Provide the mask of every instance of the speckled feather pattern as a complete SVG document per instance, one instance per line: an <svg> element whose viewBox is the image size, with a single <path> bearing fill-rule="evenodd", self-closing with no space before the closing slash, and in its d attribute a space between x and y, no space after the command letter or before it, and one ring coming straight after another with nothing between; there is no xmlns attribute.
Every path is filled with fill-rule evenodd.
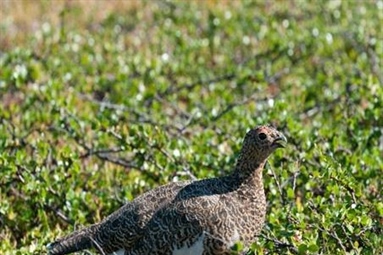
<svg viewBox="0 0 383 255"><path fill-rule="evenodd" d="M262 178L262 171L268 157L276 148L281 147L279 141L286 141L283 135L271 126L262 126L249 131L246 136L236 165L232 174L221 177L203 180L172 183L154 189L140 196L128 203L99 223L73 233L48 245L49 254L54 255L66 254L80 250L94 247L101 253L110 254L121 249L125 249L125 255L143 255L148 254L171 255L174 250L192 246L195 242L203 237L203 255L211 255L230 254L230 247L240 240L247 246L253 242L261 230L265 220L266 204Z"/></svg>

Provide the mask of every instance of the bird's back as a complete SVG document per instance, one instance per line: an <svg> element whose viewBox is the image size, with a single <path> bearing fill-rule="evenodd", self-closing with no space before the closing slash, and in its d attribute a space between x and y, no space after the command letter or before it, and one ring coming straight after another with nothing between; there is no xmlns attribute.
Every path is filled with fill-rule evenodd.
<svg viewBox="0 0 383 255"><path fill-rule="evenodd" d="M146 254L205 254L227 254L235 243L240 241L249 244L253 241L255 236L259 233L263 225L266 208L266 202L262 186L247 190L250 187L243 187L240 183L236 184L234 180L230 177L208 179L191 183L180 189L175 198L166 205L155 212L145 227L144 234L127 254L131 255ZM243 196L244 189L248 192L244 198Z"/></svg>
<svg viewBox="0 0 383 255"><path fill-rule="evenodd" d="M94 247L104 254L111 254L116 251L123 249L129 254L172 254L173 250L181 250L192 246L201 236L205 235L204 242L215 242L216 251L211 254L218 254L217 249L225 250L237 241L247 241L255 235L262 225L263 221L258 224L258 229L245 230L257 222L251 221L242 214L251 214L257 207L265 207L263 192L254 195L254 199L248 199L245 207L238 191L239 186L231 184L233 180L228 177L208 179L192 182L184 182L172 183L152 190L140 196L128 203L99 223L78 231L50 245L50 255L57 255L65 254L83 249ZM264 212L260 209L258 215L253 215L253 219L264 217ZM250 236L245 240L240 240L238 236Z"/></svg>

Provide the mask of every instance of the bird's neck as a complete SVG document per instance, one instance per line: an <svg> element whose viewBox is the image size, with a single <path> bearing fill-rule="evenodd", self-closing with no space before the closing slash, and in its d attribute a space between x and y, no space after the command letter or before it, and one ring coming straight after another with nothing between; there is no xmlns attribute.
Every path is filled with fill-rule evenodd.
<svg viewBox="0 0 383 255"><path fill-rule="evenodd" d="M254 159L249 158L245 158L245 156L241 154L238 160L232 177L238 181L241 185L242 186L250 186L254 188L254 186L264 187L263 186L263 179L262 174L266 160L260 162Z"/></svg>

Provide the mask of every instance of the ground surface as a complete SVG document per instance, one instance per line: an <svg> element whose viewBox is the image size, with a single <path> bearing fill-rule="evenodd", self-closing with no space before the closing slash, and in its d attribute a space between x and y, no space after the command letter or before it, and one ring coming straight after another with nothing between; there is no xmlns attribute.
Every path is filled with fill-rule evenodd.
<svg viewBox="0 0 383 255"><path fill-rule="evenodd" d="M269 202L267 223L258 242L251 247L255 254L368 254L383 254L383 196L382 192L383 156L383 47L382 43L383 1L248 1L108 1L0 1L0 254L45 254L44 244L79 227L98 221L132 198L158 185L181 179L204 178L225 174L231 170L245 133L250 127L273 122L289 139L289 147L272 155L264 175L267 197Z"/></svg>

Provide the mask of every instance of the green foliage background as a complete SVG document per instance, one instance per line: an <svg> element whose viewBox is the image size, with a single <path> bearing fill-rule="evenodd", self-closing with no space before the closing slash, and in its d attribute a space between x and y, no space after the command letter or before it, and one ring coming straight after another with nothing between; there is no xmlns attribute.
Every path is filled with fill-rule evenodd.
<svg viewBox="0 0 383 255"><path fill-rule="evenodd" d="M267 224L251 252L257 254L383 254L383 198L382 185L383 163L383 32L383 1L335 1L135 1L119 6L117 2L85 1L34 1L43 15L31 21L35 27L13 37L12 3L2 2L0 76L0 254L45 254L45 244L79 227L97 222L136 196L159 185L182 179L205 178L226 174L232 169L245 132L256 125L274 123L289 139L288 149L278 151L271 157L264 173L268 203ZM52 6L60 3L59 12L51 19L46 18ZM30 5L25 2L27 15ZM113 9L107 7L114 4L118 7Z"/></svg>

